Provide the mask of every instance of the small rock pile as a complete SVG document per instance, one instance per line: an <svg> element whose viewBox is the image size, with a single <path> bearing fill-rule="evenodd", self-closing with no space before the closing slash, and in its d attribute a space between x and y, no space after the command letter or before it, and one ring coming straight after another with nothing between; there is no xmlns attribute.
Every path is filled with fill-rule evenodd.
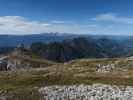
<svg viewBox="0 0 133 100"><path fill-rule="evenodd" d="M39 92L43 95L44 99L45 100L133 100L133 87L129 86L126 87L122 86L121 87L108 85L99 84L96 84L92 85L81 85L65 86L55 86L43 87L39 89Z"/></svg>
<svg viewBox="0 0 133 100"><path fill-rule="evenodd" d="M115 64L110 64L104 65L98 64L97 67L97 72L103 72L101 73L112 72L115 68Z"/></svg>

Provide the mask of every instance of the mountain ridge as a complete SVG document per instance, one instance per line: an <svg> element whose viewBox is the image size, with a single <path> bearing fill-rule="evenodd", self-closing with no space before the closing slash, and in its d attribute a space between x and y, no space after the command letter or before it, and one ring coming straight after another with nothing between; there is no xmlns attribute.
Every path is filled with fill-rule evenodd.
<svg viewBox="0 0 133 100"><path fill-rule="evenodd" d="M75 34L59 33L41 33L39 34L23 35L0 35L0 47L8 46L9 47L16 46L21 43L22 43L29 46L30 45L34 42L42 42L46 43L47 42L60 41L68 39L70 39L78 37L90 37L97 40L97 39L105 37L106 38L112 39L113 40L122 41L126 39L126 40L132 38L128 36L115 36L111 35L113 36L109 35L110 36L106 35L97 35L81 34Z"/></svg>

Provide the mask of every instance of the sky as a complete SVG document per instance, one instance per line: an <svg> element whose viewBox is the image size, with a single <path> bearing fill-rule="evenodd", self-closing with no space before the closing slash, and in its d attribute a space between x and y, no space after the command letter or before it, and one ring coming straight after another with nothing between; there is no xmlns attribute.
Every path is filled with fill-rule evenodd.
<svg viewBox="0 0 133 100"><path fill-rule="evenodd" d="M53 33L57 32L60 33L86 34L107 35L133 35L133 8L132 3L133 5L133 0L0 0L0 34L15 34L19 35L24 34L33 34L44 33L48 32L49 33L53 32Z"/></svg>

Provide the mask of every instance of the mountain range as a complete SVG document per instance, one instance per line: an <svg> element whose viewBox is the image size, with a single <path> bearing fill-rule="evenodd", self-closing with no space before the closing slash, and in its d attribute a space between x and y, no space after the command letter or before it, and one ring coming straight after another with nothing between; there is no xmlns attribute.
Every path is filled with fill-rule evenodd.
<svg viewBox="0 0 133 100"><path fill-rule="evenodd" d="M106 58L123 57L132 56L133 54L133 37L125 36L108 36L102 35L104 36L92 35L85 35L87 34L81 35L69 34L49 33L43 33L43 34L23 35L1 35L0 38L0 54L3 54L8 53L14 50L19 44L23 44L26 48L28 47L31 51L34 54L42 58L43 58L54 61L60 62L64 62L75 59L82 58Z"/></svg>
<svg viewBox="0 0 133 100"><path fill-rule="evenodd" d="M127 40L119 40L111 39L104 37L96 39L95 39L91 37L75 37L77 38L67 39L60 42L55 41L48 43L37 42L33 43L32 44L30 48L32 52L42 57L43 58L54 61L60 62L64 62L75 59L84 58L106 58L123 57L132 56L133 48L132 43L129 44Z"/></svg>
<svg viewBox="0 0 133 100"><path fill-rule="evenodd" d="M111 35L113 36L109 35L108 36L106 35L96 35L80 34L81 35L77 34L72 34L68 33L70 34L64 33L42 33L40 34L23 35L0 35L0 47L6 47L4 46L8 47L6 46L11 47L16 46L21 43L23 43L25 45L30 45L34 42L42 42L46 43L56 41L60 41L73 38L80 37L84 37L96 39L96 40L104 37L105 38L112 40L115 40L120 42L127 41L127 40L132 41L133 36L132 38L132 36L115 36Z"/></svg>

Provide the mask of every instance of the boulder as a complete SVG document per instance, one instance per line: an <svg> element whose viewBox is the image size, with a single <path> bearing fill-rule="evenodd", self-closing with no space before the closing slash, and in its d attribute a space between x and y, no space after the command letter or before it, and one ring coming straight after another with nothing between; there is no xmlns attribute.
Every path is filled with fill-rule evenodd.
<svg viewBox="0 0 133 100"><path fill-rule="evenodd" d="M1 60L0 63L0 71L7 71L8 70L7 65L8 65L7 61L3 60Z"/></svg>

